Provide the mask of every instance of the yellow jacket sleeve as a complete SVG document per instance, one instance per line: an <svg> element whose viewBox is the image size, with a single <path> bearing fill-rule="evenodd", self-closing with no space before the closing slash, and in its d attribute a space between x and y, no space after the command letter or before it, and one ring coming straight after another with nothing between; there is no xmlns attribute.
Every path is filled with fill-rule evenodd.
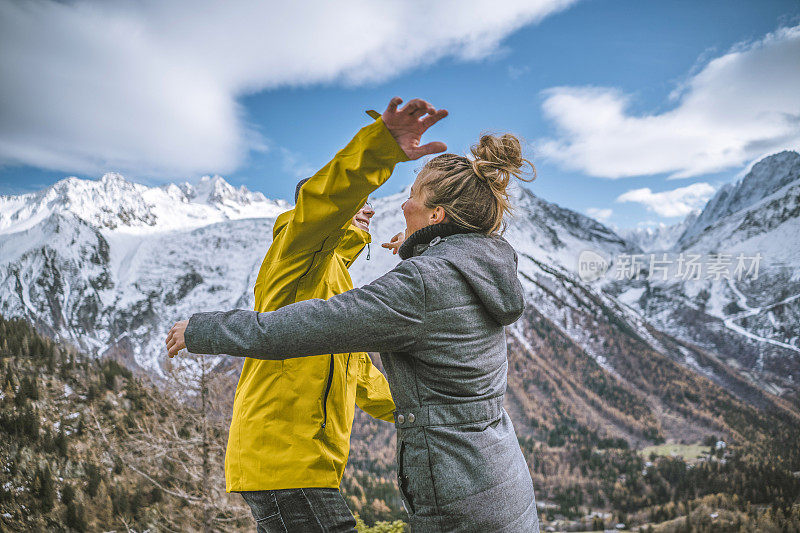
<svg viewBox="0 0 800 533"><path fill-rule="evenodd" d="M356 400L357 406L374 418L390 422L394 422L393 412L396 408L391 395L388 384L384 376L373 364L368 354L361 353L362 359L357 383Z"/></svg>
<svg viewBox="0 0 800 533"><path fill-rule="evenodd" d="M295 208L286 226L281 233L277 260L320 247L332 233L342 230L358 211L371 193L389 178L396 163L409 159L394 139L379 116L373 123L361 129L351 141L326 165L311 177L302 187Z"/></svg>

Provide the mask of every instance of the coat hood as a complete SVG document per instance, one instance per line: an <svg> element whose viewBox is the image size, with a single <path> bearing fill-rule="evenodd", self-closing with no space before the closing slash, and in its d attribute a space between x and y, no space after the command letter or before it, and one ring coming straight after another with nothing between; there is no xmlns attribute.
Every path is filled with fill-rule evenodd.
<svg viewBox="0 0 800 533"><path fill-rule="evenodd" d="M415 256L438 257L450 263L464 278L481 301L484 307L495 320L502 325L510 325L522 315L525 305L523 290L517 274L517 255L514 249L503 237L474 233L461 232L451 224L438 224L421 229L410 236L403 246L401 257L406 258Z"/></svg>

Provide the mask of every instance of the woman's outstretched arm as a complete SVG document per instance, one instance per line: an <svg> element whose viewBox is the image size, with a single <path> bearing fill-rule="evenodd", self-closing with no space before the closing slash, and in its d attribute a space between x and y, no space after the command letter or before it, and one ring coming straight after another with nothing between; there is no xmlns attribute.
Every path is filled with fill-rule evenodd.
<svg viewBox="0 0 800 533"><path fill-rule="evenodd" d="M422 277L413 261L407 260L385 275L364 287L351 290L326 300L312 299L289 305L275 311L263 313L241 310L193 314L190 321L176 324L167 339L169 353L172 357L184 346L192 353L224 354L274 360L323 354L368 351L407 351L420 338L425 321L425 292Z"/></svg>
<svg viewBox="0 0 800 533"><path fill-rule="evenodd" d="M448 115L447 110L437 110L429 102L415 98L401 108L402 99L396 96L389 103L382 115L374 114L375 123L365 127L326 165L309 179L302 187L290 220L283 231L281 249L275 252L280 258L295 254L300 250L316 250L330 233L347 226L371 193L389 178L396 163L403 161L414 160L426 155L446 151L446 143L434 141L420 146L422 136L432 125Z"/></svg>

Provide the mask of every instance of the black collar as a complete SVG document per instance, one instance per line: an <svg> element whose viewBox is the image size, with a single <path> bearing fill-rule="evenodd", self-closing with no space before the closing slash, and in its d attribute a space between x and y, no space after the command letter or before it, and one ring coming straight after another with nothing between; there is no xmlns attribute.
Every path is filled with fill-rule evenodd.
<svg viewBox="0 0 800 533"><path fill-rule="evenodd" d="M465 233L474 233L474 231L453 223L439 223L424 227L416 231L403 242L398 252L401 258L405 260L417 254L414 249L419 245L427 244L435 237L443 238L451 235Z"/></svg>

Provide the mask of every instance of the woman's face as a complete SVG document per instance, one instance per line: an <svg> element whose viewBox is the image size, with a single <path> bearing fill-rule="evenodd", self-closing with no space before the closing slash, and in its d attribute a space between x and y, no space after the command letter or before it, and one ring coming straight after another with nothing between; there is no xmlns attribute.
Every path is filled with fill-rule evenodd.
<svg viewBox="0 0 800 533"><path fill-rule="evenodd" d="M406 223L406 238L416 231L427 226L441 221L438 211L443 211L441 207L429 208L425 206L425 190L419 184L419 179L417 179L411 188L409 198L402 205L404 215Z"/></svg>

